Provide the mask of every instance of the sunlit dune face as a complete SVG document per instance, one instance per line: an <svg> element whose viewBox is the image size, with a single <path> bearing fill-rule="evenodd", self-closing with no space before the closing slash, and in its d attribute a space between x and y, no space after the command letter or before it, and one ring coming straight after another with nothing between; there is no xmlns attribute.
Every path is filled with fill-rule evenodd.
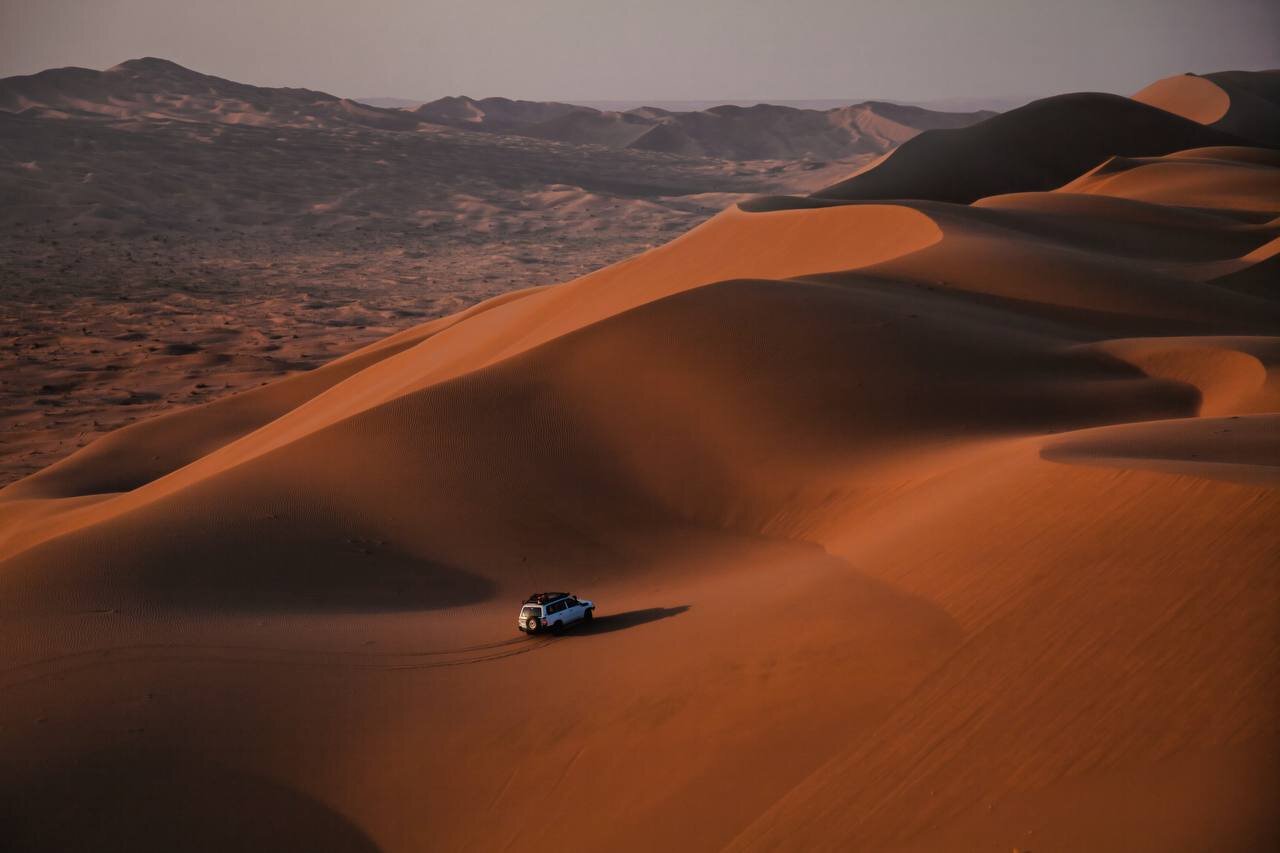
<svg viewBox="0 0 1280 853"><path fill-rule="evenodd" d="M1061 192L1108 195L1149 202L1202 209L1219 209L1261 214L1274 213L1273 198L1280 184L1274 167L1263 163L1237 159L1221 159L1189 156L1162 158L1114 158L1096 169L1061 188Z"/></svg>
<svg viewBox="0 0 1280 853"><path fill-rule="evenodd" d="M1186 74L1166 78L1150 85L1133 95L1133 99L1184 117L1202 124L1212 124L1223 118L1230 107L1230 96L1220 87L1210 80L1192 75Z"/></svg>

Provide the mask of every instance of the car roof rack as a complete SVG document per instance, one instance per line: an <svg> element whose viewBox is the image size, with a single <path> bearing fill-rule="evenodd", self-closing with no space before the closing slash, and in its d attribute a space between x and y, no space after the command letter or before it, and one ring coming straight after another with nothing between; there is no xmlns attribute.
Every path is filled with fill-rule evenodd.
<svg viewBox="0 0 1280 853"><path fill-rule="evenodd" d="M568 597L570 593L562 592L542 592L530 595L527 599L525 603L544 604L554 601L558 599Z"/></svg>

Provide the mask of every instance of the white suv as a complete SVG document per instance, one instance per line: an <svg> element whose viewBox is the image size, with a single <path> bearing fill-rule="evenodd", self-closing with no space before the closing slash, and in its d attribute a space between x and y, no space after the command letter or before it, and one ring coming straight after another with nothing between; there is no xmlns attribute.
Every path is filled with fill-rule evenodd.
<svg viewBox="0 0 1280 853"><path fill-rule="evenodd" d="M549 630L558 629L580 621L589 621L593 618L594 603L590 601L580 600L568 593L560 592L545 592L532 595L523 603L517 619L517 627L523 632L534 634Z"/></svg>

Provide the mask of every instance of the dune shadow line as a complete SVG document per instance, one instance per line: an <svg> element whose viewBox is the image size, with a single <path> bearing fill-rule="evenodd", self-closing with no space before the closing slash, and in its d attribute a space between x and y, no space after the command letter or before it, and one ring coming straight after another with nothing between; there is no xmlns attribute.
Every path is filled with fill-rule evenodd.
<svg viewBox="0 0 1280 853"><path fill-rule="evenodd" d="M680 615L690 609L690 604L671 607L658 607L633 610L597 616L591 622L581 624L569 633L583 635L608 633L626 629Z"/></svg>

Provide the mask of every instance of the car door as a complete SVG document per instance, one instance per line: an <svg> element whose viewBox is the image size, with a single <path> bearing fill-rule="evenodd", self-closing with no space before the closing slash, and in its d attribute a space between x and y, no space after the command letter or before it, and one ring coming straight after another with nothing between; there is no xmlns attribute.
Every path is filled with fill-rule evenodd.
<svg viewBox="0 0 1280 853"><path fill-rule="evenodd" d="M546 609L548 626L559 624L563 625L569 623L565 616L566 605L566 601L559 601L549 605Z"/></svg>
<svg viewBox="0 0 1280 853"><path fill-rule="evenodd" d="M568 624L578 621L583 617L584 609L579 601L575 598L570 598L565 603L564 620L564 624Z"/></svg>

